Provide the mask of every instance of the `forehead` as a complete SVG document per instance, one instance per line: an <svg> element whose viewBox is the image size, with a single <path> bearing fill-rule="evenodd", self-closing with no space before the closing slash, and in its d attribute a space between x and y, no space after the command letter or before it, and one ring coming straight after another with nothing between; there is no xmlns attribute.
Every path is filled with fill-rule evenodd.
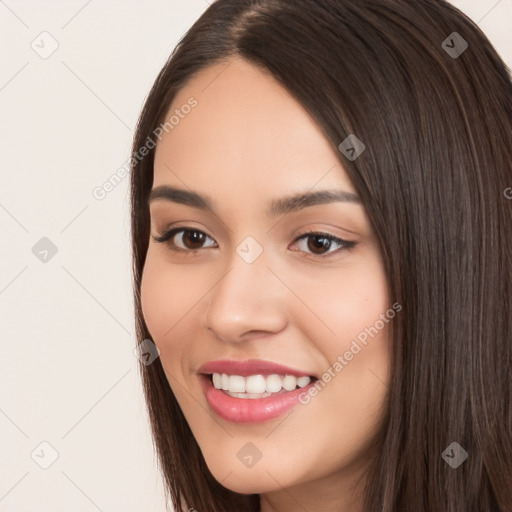
<svg viewBox="0 0 512 512"><path fill-rule="evenodd" d="M235 58L202 70L177 94L166 116L166 120L175 115L173 128L158 141L155 158L154 186L176 182L177 175L192 186L208 179L215 190L227 185L232 189L259 190L263 184L266 190L271 183L274 188L300 191L311 188L321 179L324 186L340 186L349 191L354 190L340 163L337 148L329 141L309 114L282 85L267 73L241 59ZM198 103L192 108L185 107L192 97Z"/></svg>

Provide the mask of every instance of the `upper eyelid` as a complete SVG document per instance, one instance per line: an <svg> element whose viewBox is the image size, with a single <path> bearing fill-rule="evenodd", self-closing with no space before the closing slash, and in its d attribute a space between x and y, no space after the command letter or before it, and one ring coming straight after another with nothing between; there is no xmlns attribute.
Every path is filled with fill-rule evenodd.
<svg viewBox="0 0 512 512"><path fill-rule="evenodd" d="M218 242L211 236L203 230L192 226L178 226L163 230L163 234L153 238L158 241L161 241L166 238L168 243L177 234L181 232L199 232L203 234L218 245ZM302 239L309 237L307 236L323 235L337 243L351 244L356 243L323 230L308 230L295 236L292 243L295 243ZM195 249L183 249L179 248L178 250L182 250L186 252L193 252ZM207 248L206 247L201 248L195 250L199 251ZM173 234L169 236L170 232Z"/></svg>
<svg viewBox="0 0 512 512"><path fill-rule="evenodd" d="M214 240L214 238L202 229L191 226L179 226L166 229L162 230L162 237L171 232L177 233L181 231L192 231L199 232ZM335 235L326 230L318 229L319 230L311 229L300 234L296 235L294 240L307 235L313 235L317 234L321 235L325 235L335 239L346 241L342 236Z"/></svg>
<svg viewBox="0 0 512 512"><path fill-rule="evenodd" d="M302 240L315 235L324 235L333 242L340 245L338 249L321 254L316 254L301 250L292 250L292 252L297 252L301 258L305 258L310 261L323 262L327 263L337 256L348 253L358 245L358 242L345 239L323 230L308 230L294 237L292 244L294 245ZM202 233L216 244L216 247L208 246L195 249L189 249L178 247L176 243L172 243L173 247L169 250L187 255L193 255L212 248L219 248L218 244L215 239L202 230L191 226L179 226L173 228L167 229L160 238L164 238L164 240L156 240L159 242L170 243L176 234L188 231L190 232L195 231ZM170 232L172 235L168 236Z"/></svg>

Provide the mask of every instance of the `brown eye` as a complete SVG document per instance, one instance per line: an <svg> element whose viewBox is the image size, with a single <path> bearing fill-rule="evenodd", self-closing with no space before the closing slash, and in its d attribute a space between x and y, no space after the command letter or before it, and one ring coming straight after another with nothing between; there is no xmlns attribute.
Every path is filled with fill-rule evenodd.
<svg viewBox="0 0 512 512"><path fill-rule="evenodd" d="M181 251L188 251L192 252L201 250L205 247L204 245L207 240L210 240L214 243L206 246L206 247L210 247L215 244L211 238L203 232L197 229L177 228L173 228L159 237L154 237L155 241L159 243L166 243L172 250Z"/></svg>
<svg viewBox="0 0 512 512"><path fill-rule="evenodd" d="M332 240L324 235L317 234L309 237L308 236L307 247L313 254L323 254L325 250L327 253L332 243Z"/></svg>
<svg viewBox="0 0 512 512"><path fill-rule="evenodd" d="M305 253L306 256L321 258L326 258L337 253L349 250L356 246L356 242L351 241L347 241L328 233L316 232L308 232L298 237L295 241L299 246L299 251Z"/></svg>
<svg viewBox="0 0 512 512"><path fill-rule="evenodd" d="M204 233L197 231L190 231L186 230L188 231L183 231L182 240L183 245L188 249L200 249L206 237Z"/></svg>

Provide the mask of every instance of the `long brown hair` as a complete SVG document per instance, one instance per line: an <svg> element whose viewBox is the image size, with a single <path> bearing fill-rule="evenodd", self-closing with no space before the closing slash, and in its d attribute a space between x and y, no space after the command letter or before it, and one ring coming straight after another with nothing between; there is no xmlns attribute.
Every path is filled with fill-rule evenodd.
<svg viewBox="0 0 512 512"><path fill-rule="evenodd" d="M377 440L378 453L366 477L365 512L511 512L512 508L512 199L512 87L510 72L481 30L459 10L442 0L216 0L183 37L157 77L141 112L132 149L137 153L162 122L177 92L200 70L236 55L270 73L309 111L335 149L350 134L355 134L367 148L356 160L338 156L362 201L380 245L391 295L404 309L395 319L389 400L384 425ZM259 510L259 495L239 495L221 486L212 476L158 361L141 369L145 395L158 459L173 506L193 507L200 512L242 512ZM134 290L138 341L151 337L141 312L140 285L150 234L148 195L152 186L154 148L143 158L133 159L131 177ZM467 460L454 470L441 454L455 441L469 454Z"/></svg>

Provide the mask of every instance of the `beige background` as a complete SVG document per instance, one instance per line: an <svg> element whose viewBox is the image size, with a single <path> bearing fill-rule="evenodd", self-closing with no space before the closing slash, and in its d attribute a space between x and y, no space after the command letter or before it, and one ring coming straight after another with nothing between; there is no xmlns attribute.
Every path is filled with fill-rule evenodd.
<svg viewBox="0 0 512 512"><path fill-rule="evenodd" d="M132 352L135 344L132 314L127 177L100 201L92 195L128 158L133 130L144 99L159 70L182 34L208 6L207 0L125 1L76 0L43 2L7 0L0 3L0 37L3 55L0 70L0 308L1 330L0 387L0 512L108 512L164 512L162 488L155 466L135 358ZM512 0L459 0L452 2L475 20L495 45L507 64L512 67ZM46 241L39 242L45 236L58 251L53 255ZM54 449L59 456L46 470L39 466L51 463ZM38 241L39 258L31 251Z"/></svg>

